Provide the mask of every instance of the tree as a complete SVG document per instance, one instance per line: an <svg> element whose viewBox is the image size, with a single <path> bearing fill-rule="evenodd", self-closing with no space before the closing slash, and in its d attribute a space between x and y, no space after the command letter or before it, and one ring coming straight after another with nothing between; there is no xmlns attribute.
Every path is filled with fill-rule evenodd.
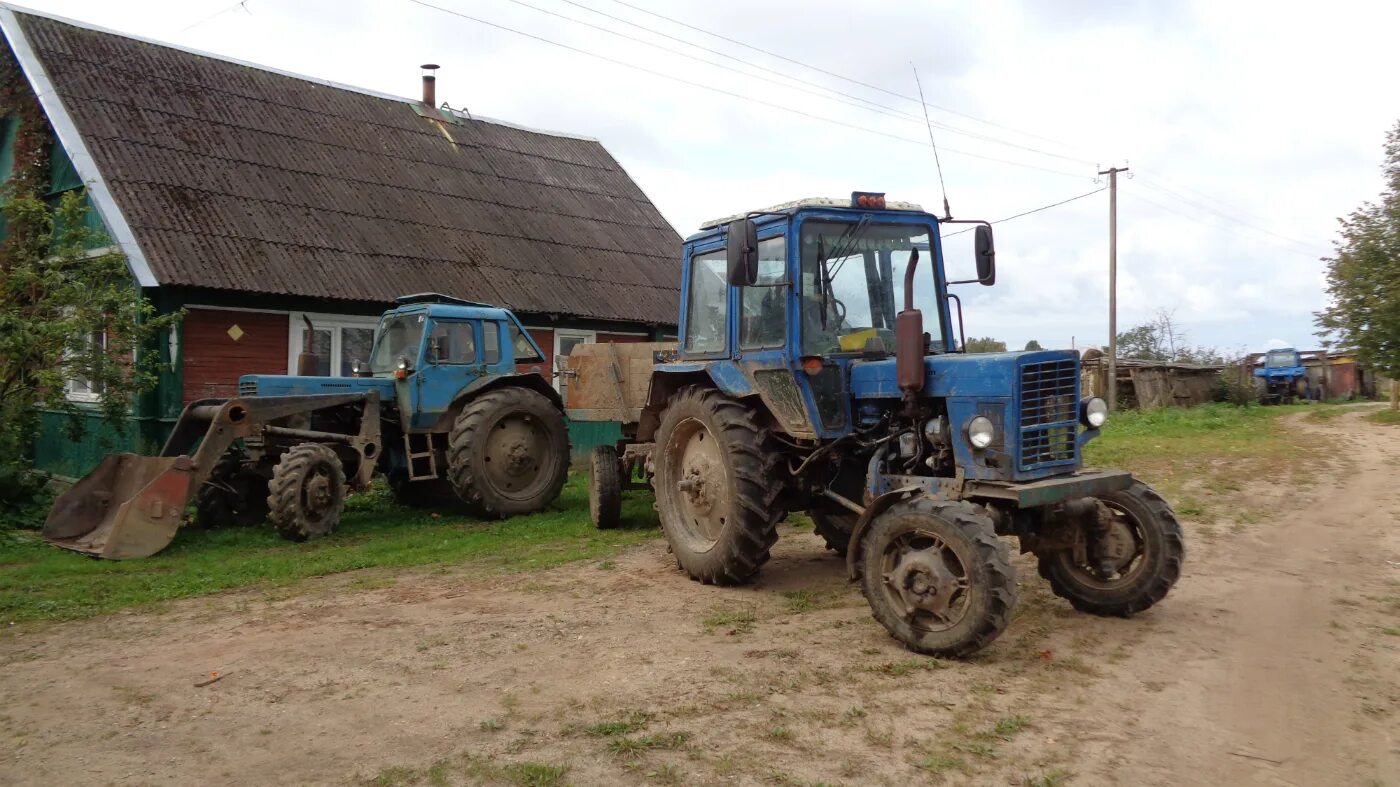
<svg viewBox="0 0 1400 787"><path fill-rule="evenodd" d="M1032 339L1025 344L1024 351L1039 351L1044 349L1037 340Z"/></svg>
<svg viewBox="0 0 1400 787"><path fill-rule="evenodd" d="M964 348L966 352L972 353L1007 352L1007 347L1004 341L996 340L990 337L974 338L967 340Z"/></svg>
<svg viewBox="0 0 1400 787"><path fill-rule="evenodd" d="M1218 349L1204 346L1193 347L1187 343L1187 334L1176 321L1174 311L1160 308L1151 321L1130 329L1117 337L1118 357L1151 361L1208 365L1222 364L1227 361Z"/></svg>
<svg viewBox="0 0 1400 787"><path fill-rule="evenodd" d="M1354 351L1362 365L1383 373L1392 380L1400 378L1400 121L1387 134L1383 172L1385 185L1378 202L1365 202L1347 217L1339 220L1341 238L1334 242L1335 256L1326 259L1328 306L1315 314L1315 322L1326 346Z"/></svg>

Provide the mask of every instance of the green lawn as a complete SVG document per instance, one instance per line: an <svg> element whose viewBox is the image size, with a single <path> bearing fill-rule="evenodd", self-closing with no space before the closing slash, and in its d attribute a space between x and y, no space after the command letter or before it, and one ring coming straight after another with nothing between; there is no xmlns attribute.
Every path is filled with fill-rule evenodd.
<svg viewBox="0 0 1400 787"><path fill-rule="evenodd" d="M1371 414L1367 418L1367 420L1384 425L1389 425L1400 426L1400 410L1383 409Z"/></svg>
<svg viewBox="0 0 1400 787"><path fill-rule="evenodd" d="M430 512L399 507L382 486L350 499L339 529L329 538L298 544L281 540L269 526L215 530L186 527L166 550L150 558L120 562L96 560L47 546L32 529L0 533L0 623L84 618L131 607L239 588L282 588L306 578L363 569L387 569L454 564L480 575L543 568L577 560L604 558L619 549L659 536L650 494L636 491L625 496L623 530L598 531L588 522L586 476L574 474L559 499L547 512L498 522L483 522L449 512L436 519ZM1312 450L1275 423L1280 415L1309 408L1304 405L1276 407L1208 405L1187 410L1127 411L1114 414L1102 436L1090 444L1085 461L1090 465L1130 469L1162 490L1184 515L1212 502L1209 492L1197 492L1200 501L1178 495L1183 483L1203 479L1218 492L1258 472L1278 473ZM366 586L388 580L371 572L366 575Z"/></svg>
<svg viewBox="0 0 1400 787"><path fill-rule="evenodd" d="M269 526L207 530L186 526L167 549L150 558L128 561L104 561L57 549L42 542L35 531L17 530L8 538L0 532L0 623L84 618L125 608L237 588L285 586L306 578L368 568L464 564L481 575L547 567L577 560L603 557L625 546L658 537L650 494L638 492L625 495L622 529L600 532L589 523L585 475L572 475L560 498L544 513L487 523L449 512L435 519L431 512L398 506L382 486L350 499L337 532L326 538L299 544L282 540Z"/></svg>

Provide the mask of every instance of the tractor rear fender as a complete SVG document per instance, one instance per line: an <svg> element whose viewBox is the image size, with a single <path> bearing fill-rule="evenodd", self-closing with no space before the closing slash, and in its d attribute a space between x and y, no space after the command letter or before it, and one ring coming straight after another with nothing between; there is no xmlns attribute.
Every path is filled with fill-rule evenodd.
<svg viewBox="0 0 1400 787"><path fill-rule="evenodd" d="M491 375L481 377L461 389L454 398L452 404L428 431L435 433L449 433L457 417L467 402L488 391L506 387L516 387L527 388L543 395L563 412L563 400L559 393L542 374L535 372Z"/></svg>
<svg viewBox="0 0 1400 787"><path fill-rule="evenodd" d="M763 407L749 379L735 362L726 360L706 362L684 362L660 364L655 367L650 380L647 400L639 421L637 438L638 442L652 442L659 424L662 412L671 396L684 386L699 384L716 388L727 395L737 399L753 396L757 406Z"/></svg>

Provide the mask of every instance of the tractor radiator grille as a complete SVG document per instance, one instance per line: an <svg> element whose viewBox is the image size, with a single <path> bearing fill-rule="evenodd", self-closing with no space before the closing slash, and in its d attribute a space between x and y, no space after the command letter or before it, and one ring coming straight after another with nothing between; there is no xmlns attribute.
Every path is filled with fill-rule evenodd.
<svg viewBox="0 0 1400 787"><path fill-rule="evenodd" d="M257 381L240 381L238 388L238 393L240 397L253 396L257 395Z"/></svg>
<svg viewBox="0 0 1400 787"><path fill-rule="evenodd" d="M1078 364L1073 358L1024 364L1021 370L1020 470L1028 471L1051 465L1076 463L1078 411Z"/></svg>

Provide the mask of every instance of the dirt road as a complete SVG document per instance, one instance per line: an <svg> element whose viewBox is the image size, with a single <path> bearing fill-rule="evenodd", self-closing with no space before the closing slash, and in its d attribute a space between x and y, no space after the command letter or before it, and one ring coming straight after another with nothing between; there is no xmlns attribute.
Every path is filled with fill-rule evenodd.
<svg viewBox="0 0 1400 787"><path fill-rule="evenodd" d="M236 593L176 604L161 614L137 613L13 632L0 639L0 784L641 784L966 783L989 784L1400 784L1400 429L1376 427L1351 414L1323 423L1295 417L1290 428L1324 433L1337 447L1320 483L1302 492L1261 480L1238 491L1278 514L1204 539L1188 532L1188 572L1160 607L1129 621L1081 616L1047 593L1030 563L1020 561L1023 605L1009 632L976 660L954 664L914 657L888 638L812 533L787 530L759 585L741 590L704 587L684 579L657 541L613 559L481 582L446 570L424 575L334 577L297 587L295 596Z"/></svg>

